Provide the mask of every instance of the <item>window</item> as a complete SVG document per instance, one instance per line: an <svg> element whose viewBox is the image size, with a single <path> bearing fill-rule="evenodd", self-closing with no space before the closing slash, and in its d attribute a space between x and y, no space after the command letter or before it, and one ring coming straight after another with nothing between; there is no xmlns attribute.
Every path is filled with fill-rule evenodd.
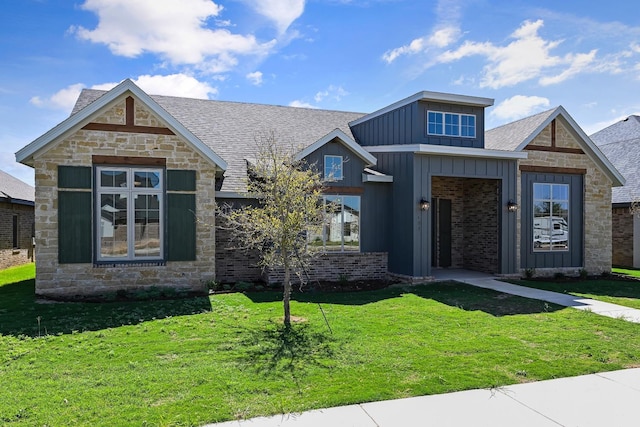
<svg viewBox="0 0 640 427"><path fill-rule="evenodd" d="M325 215L322 229L317 233L309 233L309 244L320 247L327 251L359 251L360 211L360 196L343 196L333 195L323 197L323 203L325 207Z"/></svg>
<svg viewBox="0 0 640 427"><path fill-rule="evenodd" d="M19 217L16 213L12 217L12 246L15 250L19 248Z"/></svg>
<svg viewBox="0 0 640 427"><path fill-rule="evenodd" d="M427 114L427 133L430 135L439 135L460 137L475 138L476 121L474 115L428 111Z"/></svg>
<svg viewBox="0 0 640 427"><path fill-rule="evenodd" d="M342 156L326 155L324 157L324 179L327 181L335 181L343 179L343 160Z"/></svg>
<svg viewBox="0 0 640 427"><path fill-rule="evenodd" d="M158 260L163 258L163 231L164 223L163 194L164 190L162 169L137 167L130 168L118 167L97 167L96 205L97 243L97 261L115 261Z"/></svg>
<svg viewBox="0 0 640 427"><path fill-rule="evenodd" d="M533 183L533 247L534 251L567 251L569 248L569 184L562 184Z"/></svg>

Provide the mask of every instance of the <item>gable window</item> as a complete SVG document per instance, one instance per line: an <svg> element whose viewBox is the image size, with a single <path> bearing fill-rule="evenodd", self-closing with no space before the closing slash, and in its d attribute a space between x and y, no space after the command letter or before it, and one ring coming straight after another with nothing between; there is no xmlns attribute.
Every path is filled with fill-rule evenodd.
<svg viewBox="0 0 640 427"><path fill-rule="evenodd" d="M343 179L343 156L328 155L324 155L324 179L327 181L338 181Z"/></svg>
<svg viewBox="0 0 640 427"><path fill-rule="evenodd" d="M321 247L326 251L359 251L360 219L360 196L350 196L332 195L323 197L322 201L324 205L324 219L322 229L317 233L309 233L309 244L316 246Z"/></svg>
<svg viewBox="0 0 640 427"><path fill-rule="evenodd" d="M430 135L436 135L460 137L475 138L476 134L476 117L472 115L431 111L427 111L427 133Z"/></svg>
<svg viewBox="0 0 640 427"><path fill-rule="evenodd" d="M138 167L97 167L96 204L96 252L98 261L122 261L159 260L163 258L164 218L164 188L163 169Z"/></svg>
<svg viewBox="0 0 640 427"><path fill-rule="evenodd" d="M569 184L562 184L533 183L533 241L534 251L569 251Z"/></svg>

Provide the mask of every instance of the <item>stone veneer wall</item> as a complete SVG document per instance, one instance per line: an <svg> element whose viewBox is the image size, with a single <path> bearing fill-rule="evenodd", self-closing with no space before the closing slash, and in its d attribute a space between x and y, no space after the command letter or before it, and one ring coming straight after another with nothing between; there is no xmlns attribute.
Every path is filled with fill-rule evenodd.
<svg viewBox="0 0 640 427"><path fill-rule="evenodd" d="M613 208L612 213L612 245L613 249L612 260L612 265L631 267L633 266L633 242L634 238L633 234L634 226L633 228L634 218L627 206L623 208Z"/></svg>
<svg viewBox="0 0 640 427"><path fill-rule="evenodd" d="M564 168L579 168L587 171L584 177L584 241L583 268L591 274L598 274L611 271L612 261L612 236L611 181L586 154L577 154L546 151L527 151L528 159L520 160L520 165L525 165ZM573 135L565 126L561 120L556 120L556 147L573 148L582 148L576 141ZM539 146L551 146L551 125L548 125L530 144ZM520 228L521 214L518 210L518 232L517 249L518 265L520 265L521 229ZM556 269L536 269L536 274L544 275L553 273ZM521 196L521 173L518 169L518 201ZM566 269L559 269L566 273L571 273Z"/></svg>
<svg viewBox="0 0 640 427"><path fill-rule="evenodd" d="M195 291L205 290L206 282L215 278L215 170L213 165L193 150L178 136L79 130L57 143L45 152L37 153L34 157L36 195L35 210L36 232L36 294L44 296L67 296L100 294L125 289L142 289L152 287L167 287ZM167 169L196 170L196 198L198 222L196 226L196 261L167 262L165 266L126 266L94 268L93 264L58 264L57 165L82 166L92 166L92 155L125 156L165 158ZM93 122L125 124L125 102L124 97L119 103L94 120ZM136 100L135 105L135 124L142 126L165 126Z"/></svg>
<svg viewBox="0 0 640 427"><path fill-rule="evenodd" d="M33 248L32 237L34 222L34 208L30 206L17 204L5 203L0 203L0 270L10 267L32 262L34 258L33 253ZM13 248L13 215L18 215L18 232L19 248Z"/></svg>
<svg viewBox="0 0 640 427"><path fill-rule="evenodd" d="M351 253L347 252L338 252L334 253L325 253L315 258L309 267L307 280L310 282L319 281L329 281L333 282L340 281L374 280L385 280L388 276L388 254L385 252L377 252L365 253L355 252ZM265 271L264 280L269 283L274 283L281 282L284 278L284 272L280 269L270 269ZM296 277L292 277L292 281L297 281Z"/></svg>

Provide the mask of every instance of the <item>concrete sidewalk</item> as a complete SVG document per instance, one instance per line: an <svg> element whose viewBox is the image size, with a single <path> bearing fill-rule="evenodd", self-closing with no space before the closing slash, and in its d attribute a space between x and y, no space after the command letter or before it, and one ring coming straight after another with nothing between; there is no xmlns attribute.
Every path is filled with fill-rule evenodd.
<svg viewBox="0 0 640 427"><path fill-rule="evenodd" d="M484 389L361 404L309 411L299 414L288 414L208 425L222 427L323 427L327 426L344 427L449 426L533 427L556 426L600 427L605 426L623 427L640 426L640 416L636 407L640 401L640 368L508 386L489 390Z"/></svg>

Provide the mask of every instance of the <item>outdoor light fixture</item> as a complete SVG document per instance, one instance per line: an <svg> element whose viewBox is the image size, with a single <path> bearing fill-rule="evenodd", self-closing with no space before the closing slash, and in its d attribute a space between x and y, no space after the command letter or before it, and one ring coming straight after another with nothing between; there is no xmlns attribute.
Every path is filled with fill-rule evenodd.
<svg viewBox="0 0 640 427"><path fill-rule="evenodd" d="M508 211L511 212L516 212L518 209L518 204L512 200L510 200L507 204Z"/></svg>
<svg viewBox="0 0 640 427"><path fill-rule="evenodd" d="M426 211L430 209L430 202L424 198L421 198L419 205L421 210L424 211Z"/></svg>

